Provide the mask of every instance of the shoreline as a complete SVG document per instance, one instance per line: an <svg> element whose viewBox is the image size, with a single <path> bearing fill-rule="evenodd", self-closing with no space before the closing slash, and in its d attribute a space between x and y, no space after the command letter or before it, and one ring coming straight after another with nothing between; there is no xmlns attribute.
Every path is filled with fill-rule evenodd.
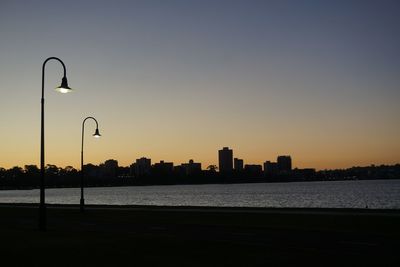
<svg viewBox="0 0 400 267"><path fill-rule="evenodd" d="M280 180L264 181L251 181L235 182L231 181L227 182L205 183L189 183L157 184L127 184L105 185L85 185L85 188L102 188L125 187L140 187L163 186L182 186L205 185L219 185L252 184L281 184L302 183L338 182L361 181L381 181L396 180L400 180L400 176L399 178L386 178L378 179L374 178L370 179L343 179L321 180L286 180L278 181ZM10 191L37 190L41 187L13 188L8 188L0 187L0 191ZM80 185L74 186L46 186L46 189L71 189L69 188L79 189Z"/></svg>

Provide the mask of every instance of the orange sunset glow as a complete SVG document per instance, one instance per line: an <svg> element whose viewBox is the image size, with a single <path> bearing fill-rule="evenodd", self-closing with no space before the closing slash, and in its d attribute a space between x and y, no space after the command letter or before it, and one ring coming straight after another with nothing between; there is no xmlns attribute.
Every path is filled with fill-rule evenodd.
<svg viewBox="0 0 400 267"><path fill-rule="evenodd" d="M39 163L41 65L48 56L58 56L66 63L69 85L76 90L70 94L59 94L52 90L60 84L63 69L55 61L47 64L45 96L46 163L79 168L81 121L88 116L96 116L103 137L97 141L90 137L96 126L91 122L87 122L85 161L96 164L115 158L121 166L128 166L143 155L155 162L163 160L179 164L193 158L204 167L218 162L218 150L227 145L246 163L261 164L267 160L275 160L278 155L292 155L294 167L323 169L344 168L377 164L392 164L400 162L399 85L398 37L396 25L397 17L389 12L383 19L372 19L368 12L348 17L346 12L319 5L312 6L308 12L296 13L296 7L284 9L278 18L274 13L277 3L222 7L216 4L208 9L199 3L189 6L156 6L137 3L134 9L128 2L110 9L102 2L93 14L89 4L82 4L61 28L55 25L67 20L67 15L55 11L65 8L49 1L45 3L5 3L0 7L0 24L2 44L0 51L0 97L1 141L0 166L6 168Z"/></svg>

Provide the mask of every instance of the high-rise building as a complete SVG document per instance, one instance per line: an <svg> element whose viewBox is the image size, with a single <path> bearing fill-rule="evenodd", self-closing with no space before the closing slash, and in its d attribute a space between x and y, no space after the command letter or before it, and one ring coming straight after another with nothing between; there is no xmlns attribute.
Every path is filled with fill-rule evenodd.
<svg viewBox="0 0 400 267"><path fill-rule="evenodd" d="M292 161L290 156L278 156L277 159L278 170L281 171L291 171L292 169Z"/></svg>
<svg viewBox="0 0 400 267"><path fill-rule="evenodd" d="M106 160L102 166L102 176L104 177L113 178L117 177L118 169L118 161L113 159L108 159L110 160Z"/></svg>
<svg viewBox="0 0 400 267"><path fill-rule="evenodd" d="M135 176L138 177L149 176L151 173L151 159L145 158L147 157L143 157L139 159L136 159L135 168Z"/></svg>
<svg viewBox="0 0 400 267"><path fill-rule="evenodd" d="M243 165L244 167L243 159L235 158L234 159L234 167L235 171L243 171Z"/></svg>
<svg viewBox="0 0 400 267"><path fill-rule="evenodd" d="M221 173L232 172L233 170L233 150L232 150L227 147L223 147L223 149L221 150L219 150L219 169Z"/></svg>

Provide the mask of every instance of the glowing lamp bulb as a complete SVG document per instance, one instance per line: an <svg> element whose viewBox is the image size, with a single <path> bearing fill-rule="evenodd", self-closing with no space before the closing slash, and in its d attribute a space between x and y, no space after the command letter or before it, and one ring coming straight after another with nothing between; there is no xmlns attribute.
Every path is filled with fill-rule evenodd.
<svg viewBox="0 0 400 267"><path fill-rule="evenodd" d="M95 134L94 132L93 137L98 138L102 137L101 136L99 132L98 127L95 131Z"/></svg>
<svg viewBox="0 0 400 267"><path fill-rule="evenodd" d="M61 93L67 93L72 92L72 89L68 86L68 82L66 77L63 77L62 80L62 82L60 86L54 89L57 91Z"/></svg>

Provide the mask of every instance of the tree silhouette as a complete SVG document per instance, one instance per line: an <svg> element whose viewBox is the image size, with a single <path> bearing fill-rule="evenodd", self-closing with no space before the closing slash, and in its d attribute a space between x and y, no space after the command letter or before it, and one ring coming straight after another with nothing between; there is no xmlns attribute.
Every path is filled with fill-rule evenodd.
<svg viewBox="0 0 400 267"><path fill-rule="evenodd" d="M21 177L23 172L23 169L20 167L16 166L12 168L8 170L7 169L7 173L9 177L14 179L17 178Z"/></svg>
<svg viewBox="0 0 400 267"><path fill-rule="evenodd" d="M210 165L207 167L207 171L208 170L211 172L216 172L218 169L219 168L215 165Z"/></svg>
<svg viewBox="0 0 400 267"><path fill-rule="evenodd" d="M0 167L0 178L4 177L6 172L6 169L2 167Z"/></svg>
<svg viewBox="0 0 400 267"><path fill-rule="evenodd" d="M60 168L55 165L51 164L47 164L45 168L46 172L49 176L57 176L59 172Z"/></svg>
<svg viewBox="0 0 400 267"><path fill-rule="evenodd" d="M24 171L27 176L34 176L38 175L40 171L38 167L35 165L25 165L24 167Z"/></svg>

